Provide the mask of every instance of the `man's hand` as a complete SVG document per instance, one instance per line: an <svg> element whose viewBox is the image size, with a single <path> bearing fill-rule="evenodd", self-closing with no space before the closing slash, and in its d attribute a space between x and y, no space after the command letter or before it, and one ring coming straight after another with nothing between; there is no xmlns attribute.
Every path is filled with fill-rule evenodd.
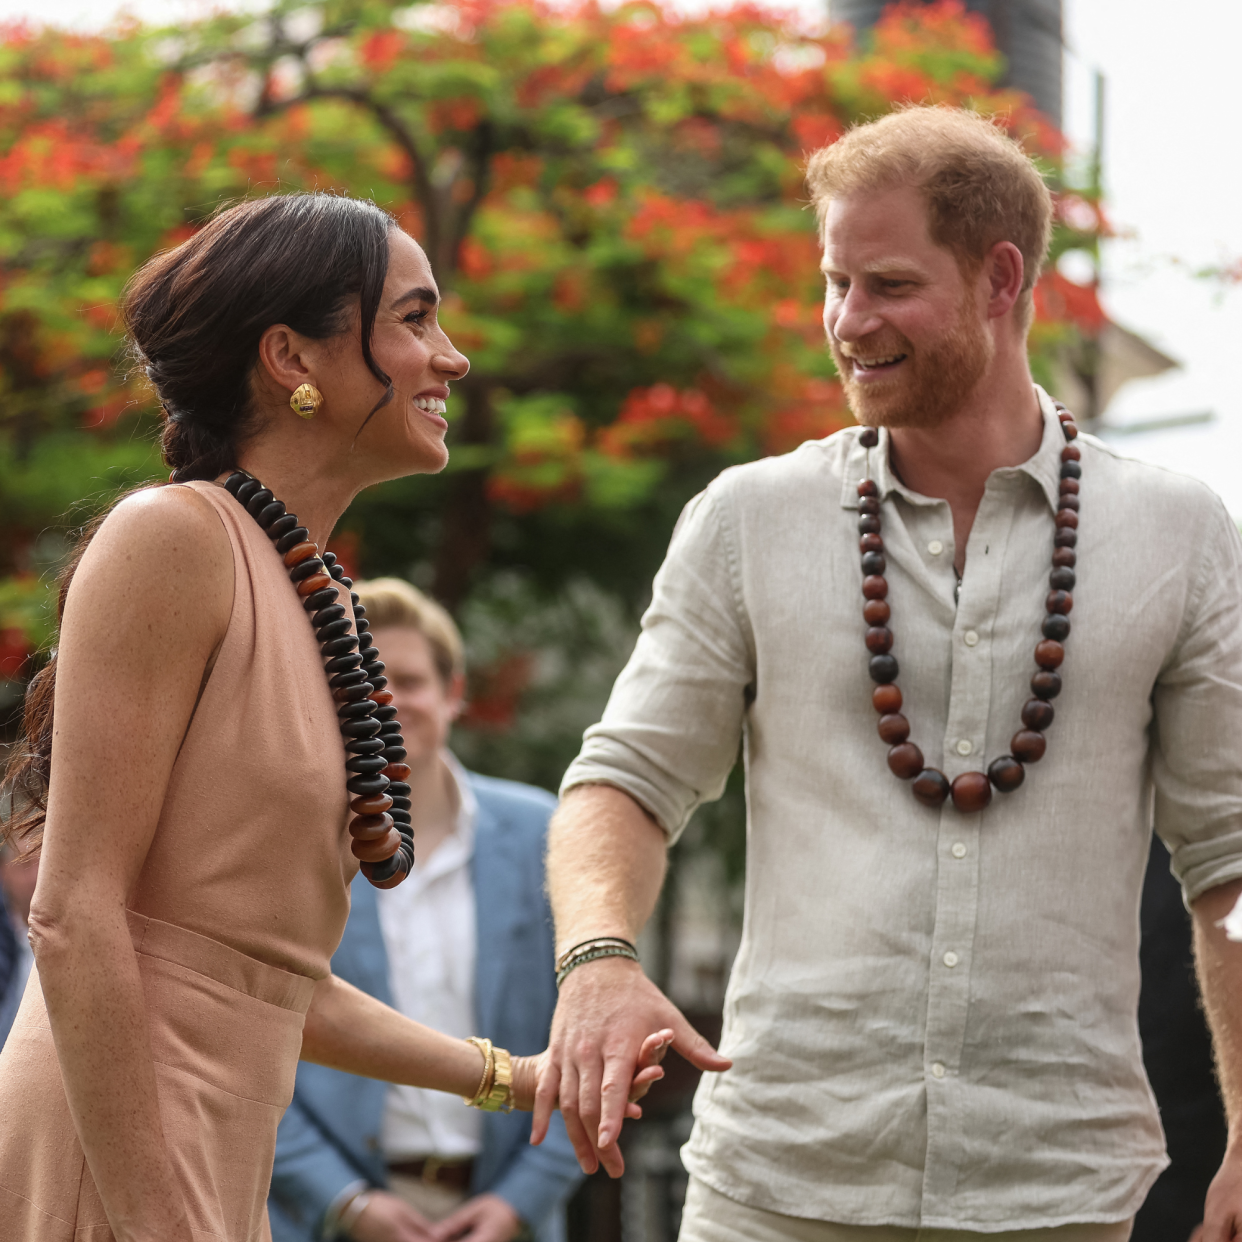
<svg viewBox="0 0 1242 1242"><path fill-rule="evenodd" d="M379 1190L370 1190L367 1205L353 1223L348 1236L355 1242L437 1242L440 1236L434 1232L436 1226L395 1195Z"/></svg>
<svg viewBox="0 0 1242 1242"><path fill-rule="evenodd" d="M637 963L617 956L587 963L574 970L564 981L555 1015L545 1064L541 1067L531 1141L538 1144L545 1134L552 1109L559 1103L578 1160L586 1174L594 1173L601 1163L612 1177L620 1177L625 1167L617 1143L631 1092L644 1073L639 1054L651 1052L650 1033L666 1029L672 1032L671 1046L700 1070L720 1072L733 1064L719 1055L647 977Z"/></svg>
<svg viewBox="0 0 1242 1242"><path fill-rule="evenodd" d="M522 1228L522 1221L510 1204L496 1194L482 1194L469 1200L454 1212L433 1226L431 1236L439 1242L510 1242Z"/></svg>
<svg viewBox="0 0 1242 1242"><path fill-rule="evenodd" d="M1242 1235L1242 1150L1231 1141L1221 1166L1207 1192L1203 1223L1193 1236L1197 1242L1230 1242L1237 1236Z"/></svg>

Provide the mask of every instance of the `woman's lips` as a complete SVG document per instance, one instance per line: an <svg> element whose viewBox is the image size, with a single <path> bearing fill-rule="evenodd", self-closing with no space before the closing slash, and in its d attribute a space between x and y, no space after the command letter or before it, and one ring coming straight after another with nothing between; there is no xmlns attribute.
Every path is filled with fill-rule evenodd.
<svg viewBox="0 0 1242 1242"><path fill-rule="evenodd" d="M420 396L413 399L412 404L417 411L440 429L446 429L448 425L445 417L446 409L446 402L444 398L427 396Z"/></svg>

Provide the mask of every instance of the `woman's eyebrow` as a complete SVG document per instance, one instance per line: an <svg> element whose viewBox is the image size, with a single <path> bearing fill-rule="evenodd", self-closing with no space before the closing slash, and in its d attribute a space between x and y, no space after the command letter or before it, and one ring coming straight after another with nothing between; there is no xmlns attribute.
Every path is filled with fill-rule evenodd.
<svg viewBox="0 0 1242 1242"><path fill-rule="evenodd" d="M411 301L422 301L435 305L438 301L438 293L431 288L419 286L410 290L396 299L392 304L394 308Z"/></svg>

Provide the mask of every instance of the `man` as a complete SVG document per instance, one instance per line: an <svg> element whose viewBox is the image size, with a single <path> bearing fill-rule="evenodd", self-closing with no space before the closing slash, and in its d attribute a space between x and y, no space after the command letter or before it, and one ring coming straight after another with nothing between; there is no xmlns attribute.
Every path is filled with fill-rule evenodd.
<svg viewBox="0 0 1242 1242"><path fill-rule="evenodd" d="M383 658L407 749L417 867L403 885L383 892L362 881L353 885L351 915L332 967L338 975L419 1021L455 1036L484 1035L518 1055L544 1049L555 1003L551 922L544 891L543 850L552 797L539 789L466 773L446 748L450 728L462 705L464 670L461 638L447 613L402 581L387 578L355 586ZM362 1242L418 1242L423 1239L504 1242L520 1237L559 1242L564 1232L564 1204L582 1176L561 1122L540 1147L529 1146L530 1118L522 1114L481 1113L442 1093L376 1083L303 1062L299 1067L293 1103L279 1126L270 1210L274 1242L346 1237Z"/></svg>
<svg viewBox="0 0 1242 1242"><path fill-rule="evenodd" d="M670 844L700 802L717 796L744 740L750 818L744 939L728 986L722 1047L733 1069L707 1076L684 1157L690 1175L682 1242L800 1239L807 1242L936 1242L987 1234L994 1238L1121 1242L1166 1157L1157 1113L1143 1073L1135 1010L1138 998L1138 903L1153 815L1192 906L1226 1095L1234 1119L1241 1118L1242 963L1215 924L1229 909L1242 875L1242 596L1240 539L1219 501L1199 483L1115 456L1099 442L1063 430L1052 401L1033 386L1025 349L1033 289L1050 237L1051 199L1031 161L986 120L949 109L910 109L858 128L810 160L809 181L822 223L825 327L858 427L782 456L727 471L686 508L655 586L644 630L600 722L569 769L550 841L549 882L560 952L602 935L632 941L654 906ZM585 1165L615 1168L624 1085L642 1032L667 1025L690 1060L710 1071L729 1067L619 950L595 956L564 977L535 1132L557 1091L572 1141ZM1242 1217L1242 1148L1232 1145L1208 1202L1206 1242L1222 1242Z"/></svg>

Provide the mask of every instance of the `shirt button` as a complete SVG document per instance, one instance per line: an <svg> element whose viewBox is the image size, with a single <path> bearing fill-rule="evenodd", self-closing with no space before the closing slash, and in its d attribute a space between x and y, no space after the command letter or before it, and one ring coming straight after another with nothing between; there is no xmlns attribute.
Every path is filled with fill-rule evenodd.
<svg viewBox="0 0 1242 1242"><path fill-rule="evenodd" d="M955 842L951 848L951 852L954 858L960 859L965 857L967 853L967 846L961 842Z"/></svg>
<svg viewBox="0 0 1242 1242"><path fill-rule="evenodd" d="M973 630L967 630L963 636L963 640L967 646L972 647L976 646L979 641L979 636L977 632Z"/></svg>
<svg viewBox="0 0 1242 1242"><path fill-rule="evenodd" d="M944 546L942 542L938 540L931 540L928 545L928 551L931 555L938 556L943 552Z"/></svg>
<svg viewBox="0 0 1242 1242"><path fill-rule="evenodd" d="M973 745L971 741L967 739L962 739L957 742L956 747L957 753L962 756L967 756L971 754L973 750Z"/></svg>
<svg viewBox="0 0 1242 1242"><path fill-rule="evenodd" d="M946 1072L946 1067L941 1063L937 1062L932 1064L931 1071L934 1077L938 1079L944 1079Z"/></svg>
<svg viewBox="0 0 1242 1242"><path fill-rule="evenodd" d="M942 960L945 966L949 968L955 967L959 961L958 955L952 951L948 951L944 955Z"/></svg>

